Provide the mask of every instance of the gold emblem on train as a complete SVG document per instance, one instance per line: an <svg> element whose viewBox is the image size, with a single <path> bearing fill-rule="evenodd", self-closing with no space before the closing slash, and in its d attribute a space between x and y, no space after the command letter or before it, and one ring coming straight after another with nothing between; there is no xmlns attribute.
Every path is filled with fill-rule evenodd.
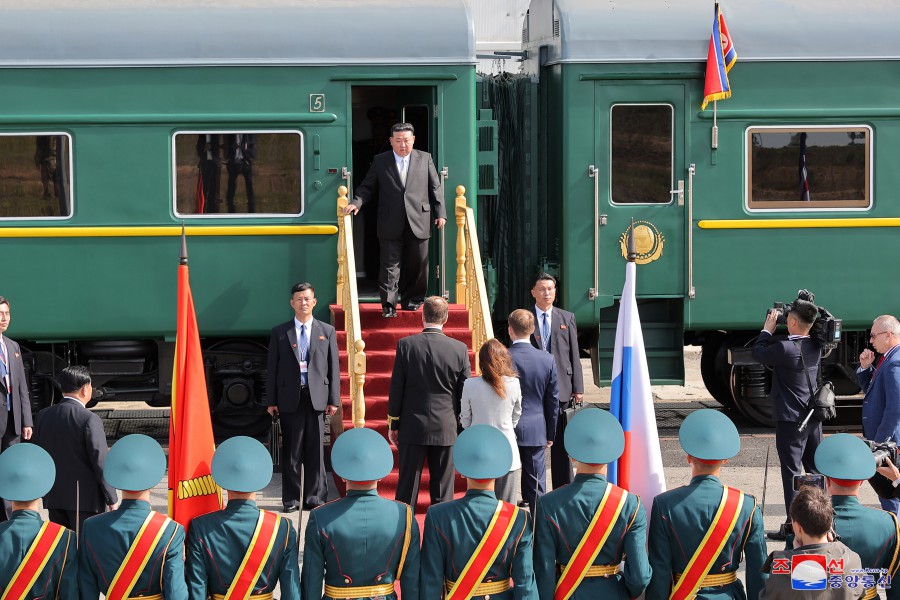
<svg viewBox="0 0 900 600"><path fill-rule="evenodd" d="M638 264L646 264L654 261L662 256L665 238L653 224L647 221L635 221L633 225L634 229L635 249L637 254L635 262ZM630 225L620 237L620 245L623 258L627 258L628 253L627 248L627 242L629 231L632 226Z"/></svg>

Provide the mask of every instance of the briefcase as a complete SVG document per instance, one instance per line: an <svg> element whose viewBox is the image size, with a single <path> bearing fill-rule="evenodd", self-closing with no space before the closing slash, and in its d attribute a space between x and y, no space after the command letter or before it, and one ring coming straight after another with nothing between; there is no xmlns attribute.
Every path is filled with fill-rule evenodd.
<svg viewBox="0 0 900 600"><path fill-rule="evenodd" d="M584 401L576 402L573 398L562 412L563 427L566 427L575 414L584 408Z"/></svg>

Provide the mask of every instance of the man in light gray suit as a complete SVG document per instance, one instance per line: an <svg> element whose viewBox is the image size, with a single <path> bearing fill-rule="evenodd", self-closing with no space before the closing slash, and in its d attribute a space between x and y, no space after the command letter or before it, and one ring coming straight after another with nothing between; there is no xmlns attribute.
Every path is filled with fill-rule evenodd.
<svg viewBox="0 0 900 600"><path fill-rule="evenodd" d="M299 283L292 287L290 304L295 314L294 319L273 328L268 348L267 371L267 402L269 414L280 416L282 431L282 490L283 512L294 512L300 508L300 468L303 467L303 506L309 510L325 503L327 493L323 452L324 414L335 415L340 404L340 373L336 333L332 326L313 318L313 310L316 304L315 291L310 283Z"/></svg>
<svg viewBox="0 0 900 600"><path fill-rule="evenodd" d="M380 242L380 267L378 281L384 317L395 317L399 294L407 310L417 310L424 301L427 285L428 263L428 241L431 236L431 222L441 229L446 221L442 184L429 153L412 149L415 139L413 126L408 123L399 123L392 126L390 140L392 150L377 155L363 181L357 188L353 199L345 208L345 214L356 214L365 203L378 200L377 234Z"/></svg>
<svg viewBox="0 0 900 600"><path fill-rule="evenodd" d="M32 437L32 415L27 383L20 349L17 343L4 335L10 323L10 306L7 299L0 295L0 452L19 442L21 438L28 440ZM11 510L11 504L4 500L0 509L0 522L6 521Z"/></svg>

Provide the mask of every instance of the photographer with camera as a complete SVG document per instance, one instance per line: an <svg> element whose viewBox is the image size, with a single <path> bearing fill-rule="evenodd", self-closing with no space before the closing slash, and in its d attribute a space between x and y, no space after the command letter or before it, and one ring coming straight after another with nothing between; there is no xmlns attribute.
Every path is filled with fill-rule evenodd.
<svg viewBox="0 0 900 600"><path fill-rule="evenodd" d="M791 530L790 506L796 494L793 482L796 475L815 472L814 455L823 435L820 421L801 429L800 424L804 422L811 409L811 381L817 381L822 347L809 333L818 316L818 309L810 300L804 299L802 290L799 298L784 307L770 309L753 349L752 355L755 360L773 369L771 395L774 400L775 439L777 452L780 460L785 508L787 519L778 531L767 533L770 539L783 541ZM786 340L772 337L778 323L785 323L789 334ZM805 296L811 299L812 295L807 292Z"/></svg>
<svg viewBox="0 0 900 600"><path fill-rule="evenodd" d="M857 380L865 395L862 408L862 420L863 434L866 439L877 443L888 442L900 442L900 352L896 351L900 343L900 323L893 315L883 315L875 318L870 331L869 340L874 352L868 347L860 355L860 365L856 372ZM900 504L897 499L882 497L879 493L881 504L883 509L897 514ZM878 482L872 482L877 493L881 487ZM876 363L876 353L882 356Z"/></svg>

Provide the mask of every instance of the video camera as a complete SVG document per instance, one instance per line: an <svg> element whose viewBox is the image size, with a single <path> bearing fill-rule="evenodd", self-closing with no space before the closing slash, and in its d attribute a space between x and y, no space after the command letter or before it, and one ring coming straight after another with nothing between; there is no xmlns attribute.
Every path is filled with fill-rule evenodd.
<svg viewBox="0 0 900 600"><path fill-rule="evenodd" d="M873 454L874 459L877 467L885 465L887 458L896 465L900 464L898 461L898 450L896 442L892 441L880 442L869 440L865 440Z"/></svg>
<svg viewBox="0 0 900 600"><path fill-rule="evenodd" d="M818 342L826 353L835 348L841 340L842 320L836 318L825 308L817 305L818 315L813 324L809 334L810 338ZM778 313L777 324L786 324L787 317L794 308L794 302L785 303L775 302L769 313L774 312ZM800 289L797 298L814 304L814 294L805 289Z"/></svg>

